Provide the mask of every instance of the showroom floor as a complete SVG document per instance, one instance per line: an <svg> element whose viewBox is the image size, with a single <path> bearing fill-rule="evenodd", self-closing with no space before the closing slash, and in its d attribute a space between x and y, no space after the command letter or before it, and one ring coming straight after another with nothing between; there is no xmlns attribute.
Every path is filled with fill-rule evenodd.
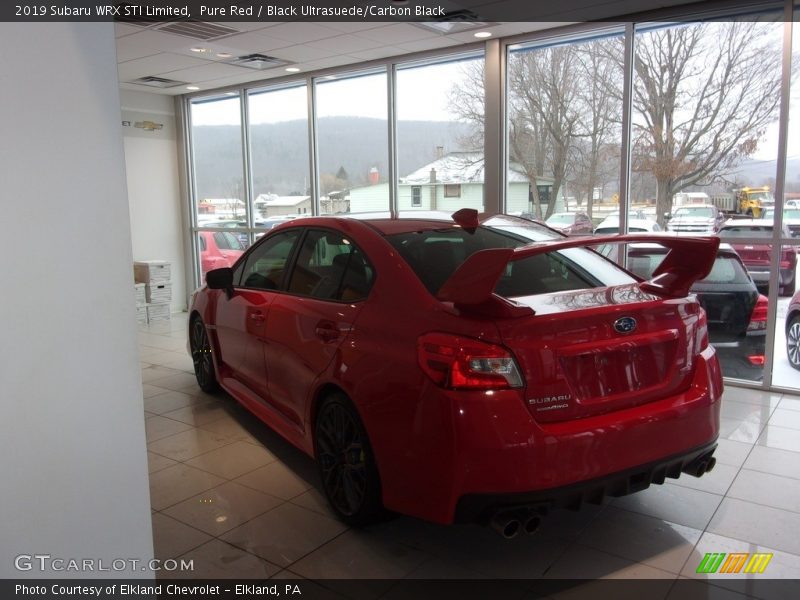
<svg viewBox="0 0 800 600"><path fill-rule="evenodd" d="M800 579L800 397L727 387L725 398L716 470L700 479L685 476L640 493L576 512L560 511L548 516L537 533L507 541L487 528L473 526L444 527L401 516L367 530L350 530L332 517L318 491L314 462L281 439L225 395L207 396L197 388L185 346L186 315L178 314L171 321L140 326L140 344L156 558L194 558L194 571L170 575L198 578L403 578L707 578L695 572L706 552L774 552L763 577ZM745 575L714 575L713 584L723 586ZM382 582L372 581L367 595L380 596ZM715 587L713 597L743 597ZM760 576L751 576L756 596Z"/></svg>

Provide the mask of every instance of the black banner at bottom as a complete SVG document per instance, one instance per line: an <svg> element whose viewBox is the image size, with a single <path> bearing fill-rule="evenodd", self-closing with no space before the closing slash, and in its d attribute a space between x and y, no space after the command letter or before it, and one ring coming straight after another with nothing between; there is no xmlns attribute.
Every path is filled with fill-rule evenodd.
<svg viewBox="0 0 800 600"><path fill-rule="evenodd" d="M800 580L726 578L709 580L679 579L619 580L396 580L374 579L324 580L289 579L255 581L251 580L146 580L84 579L0 580L0 597L4 600L16 599L45 600L153 600L158 599L231 600L280 599L325 600L345 599L368 600L375 599L398 600L480 600L484 599L533 600L538 598L603 600L607 599L684 600L753 598L766 600L800 598Z"/></svg>

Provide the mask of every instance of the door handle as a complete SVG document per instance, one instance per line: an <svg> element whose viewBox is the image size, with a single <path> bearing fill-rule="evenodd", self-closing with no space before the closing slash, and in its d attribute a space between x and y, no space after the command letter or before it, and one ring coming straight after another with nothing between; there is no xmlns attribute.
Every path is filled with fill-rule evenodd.
<svg viewBox="0 0 800 600"><path fill-rule="evenodd" d="M249 318L254 321L261 322L265 321L265 316L261 311L258 311L250 313Z"/></svg>
<svg viewBox="0 0 800 600"><path fill-rule="evenodd" d="M318 322L315 329L315 335L326 343L333 341L339 338L341 332L334 322L326 320Z"/></svg>

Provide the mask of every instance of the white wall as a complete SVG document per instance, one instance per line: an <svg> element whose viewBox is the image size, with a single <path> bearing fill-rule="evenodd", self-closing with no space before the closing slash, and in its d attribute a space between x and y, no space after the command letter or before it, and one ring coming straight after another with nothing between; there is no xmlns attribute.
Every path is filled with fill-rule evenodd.
<svg viewBox="0 0 800 600"><path fill-rule="evenodd" d="M45 554L66 559L149 559L153 555L143 412L132 284L130 227L126 192L113 23L0 23L0 114L0 208L4 225L0 243L0 272L3 276L0 352L0 469L2 476L2 507L0 511L0 578L43 576L39 570L16 572L13 559L20 554ZM49 576L92 577L93 573L49 572ZM147 575L139 571L102 574L139 577Z"/></svg>
<svg viewBox="0 0 800 600"><path fill-rule="evenodd" d="M171 307L173 312L185 310L187 306L185 275L182 217L180 199L178 160L173 97L143 92L121 90L122 121L130 124L123 127L124 144L130 212L133 255L135 260L166 260L172 264L172 298ZM149 131L135 125L148 121L164 125L161 130Z"/></svg>

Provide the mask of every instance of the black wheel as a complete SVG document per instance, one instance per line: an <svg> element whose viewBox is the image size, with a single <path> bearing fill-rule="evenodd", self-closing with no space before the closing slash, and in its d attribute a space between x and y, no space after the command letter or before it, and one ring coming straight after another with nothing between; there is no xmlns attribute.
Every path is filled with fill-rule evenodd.
<svg viewBox="0 0 800 600"><path fill-rule="evenodd" d="M795 315L791 320L787 328L786 335L786 339L787 357L791 366L796 369L800 370L800 315Z"/></svg>
<svg viewBox="0 0 800 600"><path fill-rule="evenodd" d="M191 321L190 334L190 346L196 380L199 386L204 392L211 393L218 391L219 387L215 374L212 353L210 343L206 329L202 320L200 317L196 317Z"/></svg>
<svg viewBox="0 0 800 600"><path fill-rule="evenodd" d="M353 405L344 394L336 393L323 400L318 412L315 429L316 458L325 495L334 511L341 520L351 526L360 526L379 521L384 513L381 501L380 479L366 431Z"/></svg>

